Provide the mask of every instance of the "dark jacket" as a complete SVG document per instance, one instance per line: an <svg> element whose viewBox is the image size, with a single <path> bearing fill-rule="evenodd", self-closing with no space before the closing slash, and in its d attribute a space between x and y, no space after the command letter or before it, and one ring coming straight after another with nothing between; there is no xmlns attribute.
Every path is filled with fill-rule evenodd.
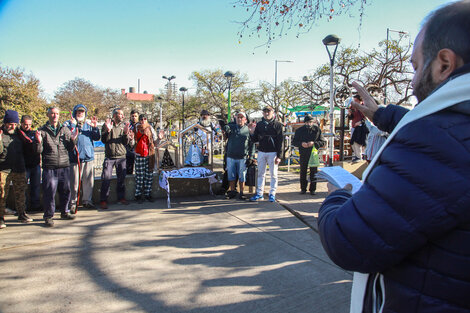
<svg viewBox="0 0 470 313"><path fill-rule="evenodd" d="M70 165L69 160L69 151L75 148L77 138L73 141L71 137L72 135L68 128L59 124L55 132L52 128L48 121L46 124L39 129L42 136L42 140L41 143L35 143L37 153L42 154L42 169L55 169L67 167Z"/></svg>
<svg viewBox="0 0 470 313"><path fill-rule="evenodd" d="M18 132L23 143L23 152L25 163L25 167L28 168L33 168L39 165L40 163L40 154L36 152L35 145L33 144L37 141L35 137L36 131L31 130L27 131L22 131L24 130L19 129L19 132Z"/></svg>
<svg viewBox="0 0 470 313"><path fill-rule="evenodd" d="M228 139L227 144L227 149L226 156L235 159L248 159L253 157L254 153L254 143L250 139L250 135L249 128L245 125L241 128L235 123L231 123L224 126L224 130Z"/></svg>
<svg viewBox="0 0 470 313"><path fill-rule="evenodd" d="M109 132L104 124L101 131L101 140L105 145L105 157L113 159L122 158L126 158L126 147L130 142L127 135L124 132L125 123L123 121L116 126L113 120L113 128Z"/></svg>
<svg viewBox="0 0 470 313"><path fill-rule="evenodd" d="M94 146L93 141L97 141L100 140L100 132L97 127L93 127L89 124L85 122L77 125L76 114L79 108L85 108L85 119L87 114L87 109L83 104L79 104L74 107L72 115L74 117L76 122L74 124L70 119L63 124L66 126L73 132L76 126L79 130L78 141L75 149L73 149L69 154L70 164L77 164L78 162L77 153L81 162L89 162L94 160Z"/></svg>
<svg viewBox="0 0 470 313"><path fill-rule="evenodd" d="M303 127L298 128L295 132L294 138L292 144L299 148L299 154L304 155L310 155L313 147L306 148L302 147L302 142L308 142L313 141L315 148L320 149L318 148L324 147L326 142L323 136L319 127L313 124L313 127L309 127L306 125L301 126Z"/></svg>
<svg viewBox="0 0 470 313"><path fill-rule="evenodd" d="M3 132L2 136L4 136L0 142L1 147L0 150L0 171L5 172L9 172L20 173L25 172L25 162L23 156L23 143L18 134L18 129L15 129L14 134L8 134L2 125L1 129Z"/></svg>
<svg viewBox="0 0 470 313"><path fill-rule="evenodd" d="M255 130L251 138L253 142L259 142L258 150L262 152L276 152L278 158L282 158L282 151L283 135L282 124L274 118L271 121L267 121L263 118L261 122L257 123Z"/></svg>
<svg viewBox="0 0 470 313"><path fill-rule="evenodd" d="M383 273L385 286L385 301L384 312L470 312L470 127L470 100L462 103L412 122L401 128L380 156L378 165L374 167L361 189L353 196L344 190L335 191L328 196L319 211L319 231L323 246L332 260L344 269L367 273ZM375 126L390 133L408 110L390 105L378 110L374 117Z"/></svg>

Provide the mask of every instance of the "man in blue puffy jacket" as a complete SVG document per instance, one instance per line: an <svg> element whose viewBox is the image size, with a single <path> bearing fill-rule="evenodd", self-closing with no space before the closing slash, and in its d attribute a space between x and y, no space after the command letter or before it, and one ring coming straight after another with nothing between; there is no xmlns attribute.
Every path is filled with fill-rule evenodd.
<svg viewBox="0 0 470 313"><path fill-rule="evenodd" d="M84 207L91 209L96 209L92 202L92 198L94 182L94 146L93 141L100 141L100 132L97 126L97 117L91 117L91 124L86 122L87 114L87 108L82 104L78 104L73 109L71 119L63 123L73 132L77 127L78 131L78 141L75 149L69 151L71 182L71 198L69 207L72 214L76 212L78 204L78 200L80 189L82 190L82 203Z"/></svg>
<svg viewBox="0 0 470 313"><path fill-rule="evenodd" d="M470 64L470 0L464 0L451 3L432 13L425 21L415 41L411 60L416 73L412 81L413 91L419 103L411 112L398 106L377 107L372 97L357 83L353 84L363 99L364 105L355 105L382 130L391 134L374 158L364 174L362 188L353 195L345 189L336 190L330 185L330 194L325 200L319 212L319 231L323 245L331 259L342 268L355 272L350 312L470 312Z"/></svg>

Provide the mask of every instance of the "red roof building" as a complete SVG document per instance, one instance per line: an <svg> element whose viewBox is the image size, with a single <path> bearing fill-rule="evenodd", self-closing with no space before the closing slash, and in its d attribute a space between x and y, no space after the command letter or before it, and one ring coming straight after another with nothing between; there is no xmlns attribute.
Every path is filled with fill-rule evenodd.
<svg viewBox="0 0 470 313"><path fill-rule="evenodd" d="M145 91L142 93L135 93L135 88L130 86L128 94L125 89L121 89L121 93L126 96L129 101L130 107L136 109L140 113L144 113L149 115L149 120L153 121L157 116L155 99L153 94L150 94Z"/></svg>

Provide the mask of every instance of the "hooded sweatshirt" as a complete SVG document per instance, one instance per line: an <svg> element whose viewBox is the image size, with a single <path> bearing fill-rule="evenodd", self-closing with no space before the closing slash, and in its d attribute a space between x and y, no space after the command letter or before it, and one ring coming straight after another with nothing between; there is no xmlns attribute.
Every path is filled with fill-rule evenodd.
<svg viewBox="0 0 470 313"><path fill-rule="evenodd" d="M77 126L79 130L78 140L76 148L69 152L70 164L77 164L79 158L81 162L88 162L94 160L94 146L93 141L97 141L100 140L100 132L98 127L92 127L90 124L86 123L87 112L87 108L82 104L77 104L73 109L72 115L76 122L69 120L63 124L71 130L69 131L73 132ZM84 121L80 122L76 119L77 112L79 108L83 108L85 111L85 117Z"/></svg>

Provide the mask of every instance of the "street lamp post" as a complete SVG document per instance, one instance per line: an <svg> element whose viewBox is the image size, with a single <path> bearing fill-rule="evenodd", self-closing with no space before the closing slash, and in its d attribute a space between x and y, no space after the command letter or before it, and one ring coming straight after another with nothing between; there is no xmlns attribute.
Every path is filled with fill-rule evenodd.
<svg viewBox="0 0 470 313"><path fill-rule="evenodd" d="M184 99L184 95L187 90L187 88L183 87L182 87L178 90L182 92L182 130L184 130L185 126L185 112L184 107L185 103Z"/></svg>
<svg viewBox="0 0 470 313"><path fill-rule="evenodd" d="M291 63L294 61L288 60L275 60L275 65L274 90L274 103L276 115L277 116L278 109L277 100L277 64L282 62L287 63Z"/></svg>
<svg viewBox="0 0 470 313"><path fill-rule="evenodd" d="M339 126L340 134L340 148L339 146L340 152L339 157L340 161L344 161L344 138L345 130L349 129L349 127L346 127L345 120L345 109L349 107L352 100L351 96L352 96L351 90L346 86L343 85L336 88L334 92L334 101L336 105L340 107L340 128Z"/></svg>
<svg viewBox="0 0 470 313"><path fill-rule="evenodd" d="M157 96L156 98L159 102L160 106L159 104L159 113L160 125L160 129L163 129L162 114L162 102L163 98L161 96Z"/></svg>
<svg viewBox="0 0 470 313"><path fill-rule="evenodd" d="M177 77L173 75L170 76L162 76L162 78L168 80L167 87L167 102L170 98L171 92L171 80L175 79Z"/></svg>
<svg viewBox="0 0 470 313"><path fill-rule="evenodd" d="M404 31L394 30L387 28L386 41L386 55L385 66L387 70L388 64L388 60L389 42L389 33L391 32L395 32L401 34L399 35L404 35L408 34L408 33ZM387 74L385 71L384 82L384 103L386 106L387 102Z"/></svg>
<svg viewBox="0 0 470 313"><path fill-rule="evenodd" d="M228 110L227 119L227 123L230 123L231 119L231 86L232 80L234 76L234 73L230 71L228 71L224 73L224 75L228 80Z"/></svg>
<svg viewBox="0 0 470 313"><path fill-rule="evenodd" d="M334 85L333 87L334 81L334 62L337 49L341 39L335 35L327 35L322 41L328 53L329 58L330 62L330 110L329 114L330 122L330 149L329 162L329 166L333 166L334 148L335 127L334 114ZM332 55L328 47L335 47Z"/></svg>

